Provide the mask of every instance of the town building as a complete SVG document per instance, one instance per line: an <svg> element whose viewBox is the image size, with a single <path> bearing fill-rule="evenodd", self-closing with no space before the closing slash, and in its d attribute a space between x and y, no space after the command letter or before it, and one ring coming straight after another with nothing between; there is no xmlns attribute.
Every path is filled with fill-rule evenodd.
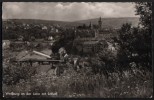
<svg viewBox="0 0 154 100"><path fill-rule="evenodd" d="M102 21L101 16L98 22L99 28L101 31L102 27Z"/></svg>
<svg viewBox="0 0 154 100"><path fill-rule="evenodd" d="M43 30L47 30L48 29L47 26L43 26L42 29Z"/></svg>
<svg viewBox="0 0 154 100"><path fill-rule="evenodd" d="M11 44L10 40L2 40L3 45L2 43L2 49L6 49L10 48L10 42Z"/></svg>
<svg viewBox="0 0 154 100"><path fill-rule="evenodd" d="M78 51L87 54L85 53L89 53L98 52L100 48L100 43L98 43L102 40L103 40L105 39L101 37L100 39L99 34L99 32L102 28L102 21L101 16L98 21L98 27L100 28L96 29L93 29L92 24L90 21L89 28L90 29L86 29L86 31L84 29L84 33L85 32L90 32L88 33L93 32L94 36L95 37L82 37L78 36L78 33L75 33L76 35L76 39L74 41L73 45ZM74 31L76 32L76 30Z"/></svg>

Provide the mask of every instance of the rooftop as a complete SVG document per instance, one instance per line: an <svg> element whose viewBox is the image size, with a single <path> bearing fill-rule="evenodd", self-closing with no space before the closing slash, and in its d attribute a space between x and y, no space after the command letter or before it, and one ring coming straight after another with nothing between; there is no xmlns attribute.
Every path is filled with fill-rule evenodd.
<svg viewBox="0 0 154 100"><path fill-rule="evenodd" d="M87 42L83 42L83 44L96 44L100 42L98 41L85 41Z"/></svg>

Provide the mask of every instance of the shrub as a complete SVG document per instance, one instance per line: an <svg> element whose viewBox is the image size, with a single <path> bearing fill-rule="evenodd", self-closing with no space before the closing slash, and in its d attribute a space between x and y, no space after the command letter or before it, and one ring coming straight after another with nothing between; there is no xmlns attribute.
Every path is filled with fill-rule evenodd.
<svg viewBox="0 0 154 100"><path fill-rule="evenodd" d="M11 85L3 86L3 91L8 92L13 92L11 91L18 93L22 92L25 93L27 92L32 93L48 93L46 92L53 93L57 93L56 97L95 97L112 98L134 98L136 97L147 98L151 97L153 92L152 89L152 73L151 73L147 71L142 71L135 69L134 68L134 72L130 71L131 70L123 71L122 77L121 78L117 72L110 73L108 80L104 75L100 76L99 74L93 75L95 74L87 74L87 72L83 70L79 72L74 71L73 68L69 68L69 69L65 71L62 75L58 77L56 76L52 76L46 73L38 74L34 75L31 79L32 80L21 80L15 85ZM36 97L55 97L55 96L50 95L42 96L40 95ZM30 97L34 97L32 94ZM141 74L143 74L142 78Z"/></svg>
<svg viewBox="0 0 154 100"><path fill-rule="evenodd" d="M21 67L19 64L16 64L14 65L11 64L9 65L8 66L3 68L3 83L9 85L18 83L21 79L25 80L30 79L31 75L32 77L36 72L36 66L31 66L27 64L23 64Z"/></svg>

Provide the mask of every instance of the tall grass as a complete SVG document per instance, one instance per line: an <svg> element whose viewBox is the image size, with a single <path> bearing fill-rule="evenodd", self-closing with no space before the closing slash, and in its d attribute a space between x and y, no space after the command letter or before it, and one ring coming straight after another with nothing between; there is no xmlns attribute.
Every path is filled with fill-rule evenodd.
<svg viewBox="0 0 154 100"><path fill-rule="evenodd" d="M152 97L153 92L152 77L152 73L151 73L147 71L141 71L137 69L134 69L134 71L123 71L122 77L116 72L110 73L108 78L107 78L103 75L95 74L91 73L91 69L83 69L78 72L74 71L72 67L70 67L60 76L59 77L55 76L52 76L46 73L38 74L35 75L26 80L22 79L16 84L14 85L8 85L4 84L3 87L3 93L9 92L13 92L18 93L22 92L27 93L25 92L34 93L57 93L57 95L52 96L54 95L38 96L41 97L83 97L81 98L87 97L91 97L112 98L147 98ZM32 95L30 96L25 96L28 97L32 97Z"/></svg>

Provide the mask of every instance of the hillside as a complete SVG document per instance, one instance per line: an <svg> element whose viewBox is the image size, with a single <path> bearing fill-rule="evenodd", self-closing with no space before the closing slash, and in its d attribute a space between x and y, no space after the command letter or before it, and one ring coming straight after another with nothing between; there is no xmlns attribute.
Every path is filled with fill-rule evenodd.
<svg viewBox="0 0 154 100"><path fill-rule="evenodd" d="M44 25L53 24L57 24L64 25L70 23L68 22L59 21L51 20L47 20L33 19L9 19L9 21L14 21L12 22L20 23L33 24L46 24Z"/></svg>
<svg viewBox="0 0 154 100"><path fill-rule="evenodd" d="M96 19L81 20L72 22L59 21L51 20L46 20L30 19L11 19L9 20L17 23L21 23L34 24L41 24L48 25L59 24L59 25L68 27L75 26L83 25L84 24L89 25L90 21L92 24L97 24L98 22L98 18L94 18ZM137 26L139 22L139 18L135 17L125 17L123 18L102 18L102 26L106 28L107 27L116 28L120 28L122 24L126 23L129 22L127 23L132 23L133 26ZM6 20L3 20L4 23Z"/></svg>
<svg viewBox="0 0 154 100"><path fill-rule="evenodd" d="M122 24L126 23L130 23L134 26L137 26L139 22L139 18L137 17L126 17L122 18L102 18L102 26L105 27L119 28L123 25ZM86 23L84 24L89 25L90 21L92 24L97 24L99 19L100 18L95 18L97 19L90 19L86 20L74 21L77 23L83 23L81 24Z"/></svg>

